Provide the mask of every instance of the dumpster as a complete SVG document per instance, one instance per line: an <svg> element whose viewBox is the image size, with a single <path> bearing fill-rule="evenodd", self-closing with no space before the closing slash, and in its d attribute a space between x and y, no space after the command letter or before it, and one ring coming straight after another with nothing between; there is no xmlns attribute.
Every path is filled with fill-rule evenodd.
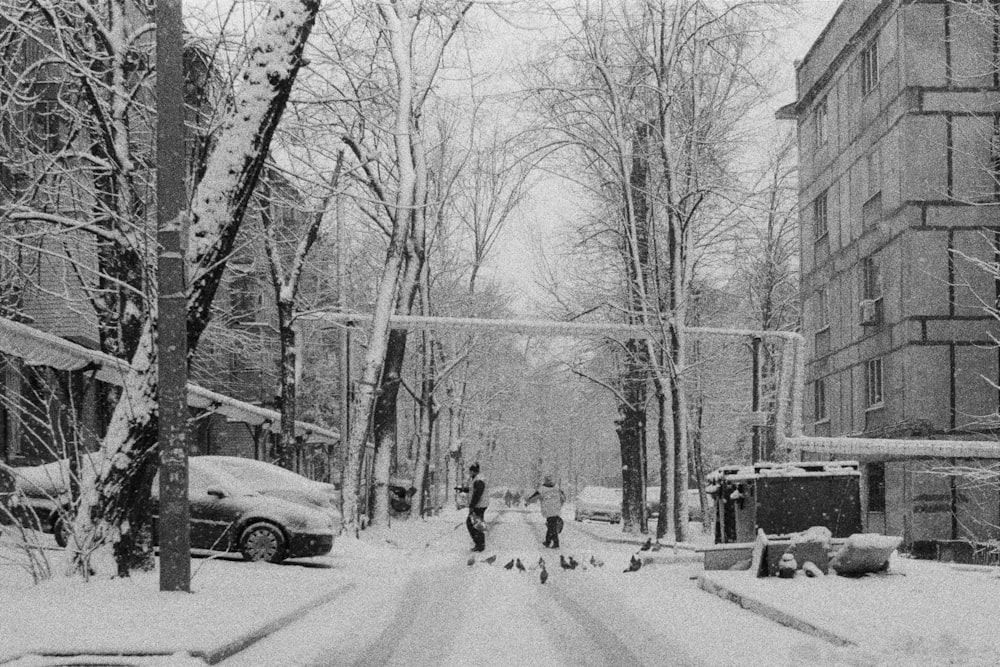
<svg viewBox="0 0 1000 667"><path fill-rule="evenodd" d="M860 496L860 473L857 461L831 461L832 462L758 463L751 466L728 466L717 469L708 476L708 491L713 496L716 511L715 540L717 544L753 542L760 528L769 536L785 536L804 531L814 526L824 526L830 530L833 538L845 538L862 530Z"/></svg>

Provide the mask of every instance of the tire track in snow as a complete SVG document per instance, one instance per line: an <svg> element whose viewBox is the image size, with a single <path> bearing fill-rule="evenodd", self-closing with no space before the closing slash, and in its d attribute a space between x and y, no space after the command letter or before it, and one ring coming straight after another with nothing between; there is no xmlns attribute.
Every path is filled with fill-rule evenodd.
<svg viewBox="0 0 1000 667"><path fill-rule="evenodd" d="M464 577L449 570L421 570L414 573L402 593L402 603L395 616L375 641L367 647L362 656L353 663L356 667L377 667L393 665L442 665L453 650L454 628L460 624L465 605L459 604L465 597L466 582Z"/></svg>

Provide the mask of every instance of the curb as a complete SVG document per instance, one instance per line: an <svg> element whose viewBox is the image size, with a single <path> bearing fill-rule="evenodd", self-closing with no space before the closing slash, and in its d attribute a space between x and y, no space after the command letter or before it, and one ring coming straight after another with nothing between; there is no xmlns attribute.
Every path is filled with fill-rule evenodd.
<svg viewBox="0 0 1000 667"><path fill-rule="evenodd" d="M347 583L314 598L296 608L214 648L193 650L181 648L171 652L145 652L124 650L120 653L108 654L95 654L91 652L77 653L56 653L36 652L0 657L0 665L14 664L21 659L33 656L39 656L43 658L65 658L69 661L75 657L97 658L96 659L113 657L122 660L122 664L128 664L127 660L131 658L140 661L146 658L157 658L185 652L191 656L202 660L209 665L213 665L236 654L257 642L297 621L316 608L328 603L354 588L355 583Z"/></svg>
<svg viewBox="0 0 1000 667"><path fill-rule="evenodd" d="M213 665L245 649L264 638L300 619L314 609L331 601L354 588L355 583L348 583L332 590L311 600L299 607L285 614L242 636L232 640L213 650L189 652L192 656L205 660L209 665Z"/></svg>
<svg viewBox="0 0 1000 667"><path fill-rule="evenodd" d="M780 624L826 641L837 646L852 647L858 646L857 642L825 629L819 627L794 616L771 605L737 593L733 591L702 573L698 578L698 584L701 589L737 604L747 610L767 618Z"/></svg>

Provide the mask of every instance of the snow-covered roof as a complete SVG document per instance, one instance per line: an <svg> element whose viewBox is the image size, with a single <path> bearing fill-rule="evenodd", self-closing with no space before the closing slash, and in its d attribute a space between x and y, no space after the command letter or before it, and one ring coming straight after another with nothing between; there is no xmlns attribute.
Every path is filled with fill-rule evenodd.
<svg viewBox="0 0 1000 667"><path fill-rule="evenodd" d="M938 440L916 439L880 439L868 438L800 436L786 438L786 442L792 449L800 452L841 456L870 456L892 458L977 458L1000 459L1000 443L996 440Z"/></svg>
<svg viewBox="0 0 1000 667"><path fill-rule="evenodd" d="M827 462L802 462L780 463L764 462L754 464L750 466L735 466L720 468L707 475L707 481L712 484L716 484L720 482L747 481L767 477L819 477L860 475L858 461L829 461Z"/></svg>
<svg viewBox="0 0 1000 667"><path fill-rule="evenodd" d="M91 350L62 338L4 318L0 318L0 352L21 358L29 365L48 366L62 370L92 369L97 379L120 387L129 368L128 363L96 350ZM280 432L281 416L279 412L247 403L207 389L193 383L188 383L188 405L224 415L230 420L255 425L264 425L273 432ZM340 440L339 432L301 421L296 421L296 433L308 441L331 444Z"/></svg>

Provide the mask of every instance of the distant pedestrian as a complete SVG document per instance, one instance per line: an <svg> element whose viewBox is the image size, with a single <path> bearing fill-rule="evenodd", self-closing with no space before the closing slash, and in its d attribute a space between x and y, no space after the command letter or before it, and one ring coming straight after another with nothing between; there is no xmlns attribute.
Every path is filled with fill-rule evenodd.
<svg viewBox="0 0 1000 667"><path fill-rule="evenodd" d="M461 489L469 494L469 512L466 523L470 535L474 543L473 551L481 552L485 550L485 523L484 514L489 502L486 491L486 482L484 478L479 476L480 468L478 463L474 463L469 468L470 478L468 486Z"/></svg>
<svg viewBox="0 0 1000 667"><path fill-rule="evenodd" d="M513 496L512 492L509 489L505 491L504 496L505 506L509 508L512 506Z"/></svg>
<svg viewBox="0 0 1000 667"><path fill-rule="evenodd" d="M552 476L546 475L541 486L531 495L527 498L526 503L532 502L536 497L540 497L540 507L542 515L546 521L546 536L543 543L544 547L559 548L559 534L562 528L562 520L560 516L562 506L565 501L565 495L563 491L555 486Z"/></svg>

